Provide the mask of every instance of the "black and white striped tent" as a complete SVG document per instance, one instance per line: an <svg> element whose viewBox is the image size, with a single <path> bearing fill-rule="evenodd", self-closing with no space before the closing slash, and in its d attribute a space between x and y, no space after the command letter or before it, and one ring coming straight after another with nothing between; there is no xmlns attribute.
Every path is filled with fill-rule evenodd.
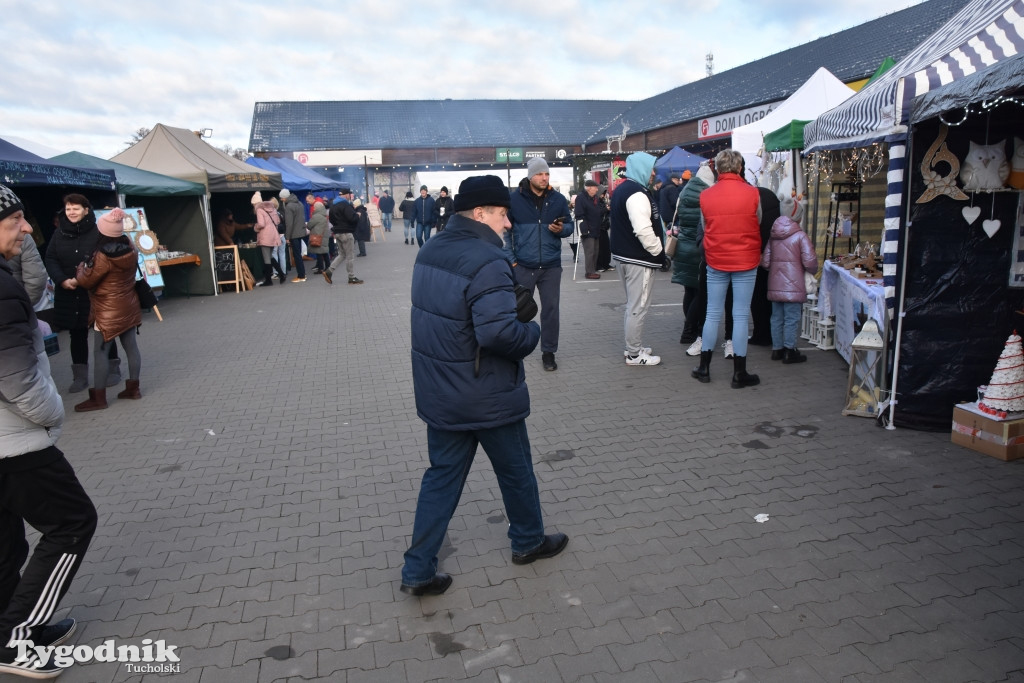
<svg viewBox="0 0 1024 683"><path fill-rule="evenodd" d="M976 72L1024 50L1024 0L971 0L959 13L874 82L840 105L823 114L804 129L805 152L821 149L845 149L883 140L889 136L905 134L910 102L915 97L935 88Z"/></svg>
<svg viewBox="0 0 1024 683"><path fill-rule="evenodd" d="M825 149L846 149L885 140L889 146L889 158L882 252L886 305L891 317L896 306L896 280L902 215L906 148L910 104L914 98L1024 51L1024 0L971 0L949 21L877 80L840 105L821 115L804 129L805 153Z"/></svg>

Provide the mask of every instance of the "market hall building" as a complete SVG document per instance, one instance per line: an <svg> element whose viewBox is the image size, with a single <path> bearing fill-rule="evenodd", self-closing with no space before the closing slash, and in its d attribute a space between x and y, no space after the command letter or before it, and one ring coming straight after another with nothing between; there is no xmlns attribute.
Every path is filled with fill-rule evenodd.
<svg viewBox="0 0 1024 683"><path fill-rule="evenodd" d="M730 146L731 129L758 120L787 99L822 66L856 91L864 85L888 56L897 61L964 7L968 0L927 0L929 1L639 101L603 100L431 100L256 102L248 151L259 157L290 157L329 177L339 179L370 194L385 189L397 197L414 188L418 171L473 170L507 176L516 184L530 156L543 156L551 166L574 166L577 185L586 172L606 168L632 151L645 150L656 154L676 146L706 157ZM884 194L884 178L878 191Z"/></svg>

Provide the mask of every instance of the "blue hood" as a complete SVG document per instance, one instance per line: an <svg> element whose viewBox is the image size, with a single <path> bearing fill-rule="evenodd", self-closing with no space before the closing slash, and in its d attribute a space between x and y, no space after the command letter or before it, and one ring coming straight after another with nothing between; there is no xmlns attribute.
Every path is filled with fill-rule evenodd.
<svg viewBox="0 0 1024 683"><path fill-rule="evenodd" d="M627 157L625 174L626 178L634 181L645 187L647 186L656 160L654 156L644 152L639 152L631 154Z"/></svg>

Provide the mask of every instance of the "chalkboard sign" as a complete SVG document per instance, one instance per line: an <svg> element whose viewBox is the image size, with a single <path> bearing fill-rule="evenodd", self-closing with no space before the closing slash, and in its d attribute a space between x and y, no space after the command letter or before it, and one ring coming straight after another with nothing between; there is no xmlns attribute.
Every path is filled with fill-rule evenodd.
<svg viewBox="0 0 1024 683"><path fill-rule="evenodd" d="M234 285L238 293L242 292L241 269L239 263L239 256L237 244L230 246L221 246L215 247L215 254L216 260L215 267L217 275L217 285Z"/></svg>

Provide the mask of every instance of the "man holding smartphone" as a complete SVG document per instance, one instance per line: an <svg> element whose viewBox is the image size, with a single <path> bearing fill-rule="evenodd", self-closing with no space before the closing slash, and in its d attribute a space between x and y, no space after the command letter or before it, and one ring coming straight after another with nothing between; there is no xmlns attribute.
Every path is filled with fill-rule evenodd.
<svg viewBox="0 0 1024 683"><path fill-rule="evenodd" d="M510 194L510 208L508 216L512 227L506 234L506 250L513 264L516 281L533 292L535 288L539 291L541 314L541 345L543 368L548 371L556 371L555 354L558 350L560 283L562 272L562 239L570 236L574 230L566 197L549 185L550 171L545 159L535 156L527 163L527 175Z"/></svg>

